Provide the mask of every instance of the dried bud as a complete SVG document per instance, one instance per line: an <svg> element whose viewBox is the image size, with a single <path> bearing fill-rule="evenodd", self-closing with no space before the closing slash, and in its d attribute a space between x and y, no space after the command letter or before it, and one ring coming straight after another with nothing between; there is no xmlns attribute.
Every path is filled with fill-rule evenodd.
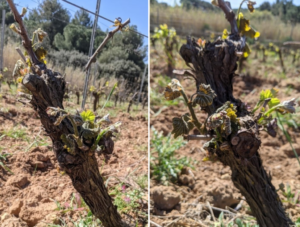
<svg viewBox="0 0 300 227"><path fill-rule="evenodd" d="M254 6L256 3L257 2L249 1L248 1L247 5L250 12L253 13L254 11Z"/></svg>
<svg viewBox="0 0 300 227"><path fill-rule="evenodd" d="M211 0L211 4L216 5L214 6L219 6L218 1L219 0Z"/></svg>
<svg viewBox="0 0 300 227"><path fill-rule="evenodd" d="M175 79L172 79L171 83L169 83L167 87L165 89L164 95L167 100L173 100L181 95L182 86L181 85L179 81Z"/></svg>
<svg viewBox="0 0 300 227"><path fill-rule="evenodd" d="M288 113L295 113L296 111L294 106L296 106L295 99L295 98L290 99L292 100L284 101L277 110L281 113L283 114Z"/></svg>
<svg viewBox="0 0 300 227"><path fill-rule="evenodd" d="M47 35L47 33L42 30L40 29L42 28L38 28L34 33L36 33L38 38L38 41L40 42L44 41L43 40Z"/></svg>

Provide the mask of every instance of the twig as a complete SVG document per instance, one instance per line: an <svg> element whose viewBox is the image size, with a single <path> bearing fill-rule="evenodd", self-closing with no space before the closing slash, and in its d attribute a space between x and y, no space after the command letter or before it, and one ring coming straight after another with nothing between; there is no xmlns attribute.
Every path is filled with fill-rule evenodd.
<svg viewBox="0 0 300 227"><path fill-rule="evenodd" d="M45 69L46 67L46 65L45 64L40 62L34 52L32 47L32 43L28 36L25 28L23 22L22 18L19 13L14 3L13 4L13 0L7 0L8 3L11 9L14 16L15 21L19 24L20 28L19 27L18 32L22 38L23 42L22 43L27 52L30 57L33 64L39 66L40 69Z"/></svg>
<svg viewBox="0 0 300 227"><path fill-rule="evenodd" d="M109 32L103 41L93 55L92 55L87 64L85 67L85 71L87 71L92 63L93 62L94 62L97 55L105 45L108 41L111 37L112 38L115 33L119 31L123 28L130 23L130 19L127 19L125 22L112 31Z"/></svg>
<svg viewBox="0 0 300 227"><path fill-rule="evenodd" d="M300 45L300 42L292 41L288 41L290 42L284 42L283 45Z"/></svg>
<svg viewBox="0 0 300 227"><path fill-rule="evenodd" d="M209 209L212 215L214 222L216 222L216 219L212 210L212 208L209 202L207 200L206 204L208 205L206 205Z"/></svg>
<svg viewBox="0 0 300 227"><path fill-rule="evenodd" d="M184 139L189 141L190 140L212 140L210 139L215 138L208 135L187 135L183 137L185 138Z"/></svg>
<svg viewBox="0 0 300 227"><path fill-rule="evenodd" d="M28 65L26 62L26 58L19 47L17 47L15 48L18 53L21 57L24 62ZM35 67L31 66L31 69L34 73L34 68Z"/></svg>
<svg viewBox="0 0 300 227"><path fill-rule="evenodd" d="M150 220L150 223L158 227L163 227L154 222Z"/></svg>

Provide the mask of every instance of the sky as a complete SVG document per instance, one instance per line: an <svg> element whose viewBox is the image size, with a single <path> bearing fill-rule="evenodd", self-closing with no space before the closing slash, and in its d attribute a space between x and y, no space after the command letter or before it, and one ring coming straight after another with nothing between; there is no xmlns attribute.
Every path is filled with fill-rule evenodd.
<svg viewBox="0 0 300 227"><path fill-rule="evenodd" d="M162 0L158 0L158 2L163 2L167 3L172 6L176 5L175 4L175 1L176 1L178 5L180 4L180 0ZM241 0L229 0L231 4L231 7L234 8L238 8L240 4ZM269 3L274 3L277 1L275 0L253 0L257 3L256 6L258 6L262 3L266 1L271 2ZM300 0L293 0L293 3L296 5L300 5ZM243 8L246 7L247 7L245 3L243 4ZM212 2L209 0L204 0L204 1L208 2Z"/></svg>
<svg viewBox="0 0 300 227"><path fill-rule="evenodd" d="M136 25L139 32L148 36L148 0L131 0L127 1L123 0L101 0L100 9L100 15L114 21L116 17L121 17L123 22L130 18L131 22L130 25ZM95 12L97 0L67 0L93 12ZM30 9L36 8L41 0L14 0L15 3L29 8ZM112 23L101 18L99 18L98 23L102 30L106 31L107 29L111 30L114 28L110 27ZM62 1L57 0L62 4L64 8L67 8L72 17L78 9L77 8ZM147 38L144 38L144 44L148 44ZM91 18L94 19L94 15L90 14ZM21 11L21 6L17 8Z"/></svg>

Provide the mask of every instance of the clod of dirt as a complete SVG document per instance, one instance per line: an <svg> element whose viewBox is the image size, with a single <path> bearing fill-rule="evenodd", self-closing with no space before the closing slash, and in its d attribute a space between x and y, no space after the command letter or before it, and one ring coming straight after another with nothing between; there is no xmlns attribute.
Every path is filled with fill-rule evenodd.
<svg viewBox="0 0 300 227"><path fill-rule="evenodd" d="M5 185L8 186L10 185L15 186L22 189L23 188L31 182L28 180L29 176L28 174L22 174L21 172L21 174L13 176L9 178Z"/></svg>
<svg viewBox="0 0 300 227"><path fill-rule="evenodd" d="M59 224L61 223L59 214L57 212L55 213L51 213L46 216L42 221L38 223L35 227L45 227L45 223L49 224L47 226L50 224L60 225Z"/></svg>
<svg viewBox="0 0 300 227"><path fill-rule="evenodd" d="M238 204L240 202L235 195L234 192L235 191L233 187L228 183L227 182L221 185L217 182L213 184L206 190L206 197L208 201L216 207L223 208L223 210L226 206L231 207L234 205Z"/></svg>
<svg viewBox="0 0 300 227"><path fill-rule="evenodd" d="M268 139L263 141L262 145L264 146L279 147L281 145L280 141L276 138L271 138L269 137Z"/></svg>
<svg viewBox="0 0 300 227"><path fill-rule="evenodd" d="M1 226L10 227L28 227L28 226L25 222L20 219L15 217L10 217L12 218L6 219L3 223L2 221Z"/></svg>
<svg viewBox="0 0 300 227"><path fill-rule="evenodd" d="M194 178L190 175L183 174L179 176L179 182L182 184L187 186L192 187L194 186L195 182Z"/></svg>
<svg viewBox="0 0 300 227"><path fill-rule="evenodd" d="M170 210L174 208L180 201L181 199L180 194L174 191L173 191L172 187L162 186L157 186L151 189L151 196L153 200L155 205L158 209L165 210Z"/></svg>
<svg viewBox="0 0 300 227"><path fill-rule="evenodd" d="M9 213L14 215L17 216L18 216L20 212L23 205L23 201L19 199L15 200L12 204L9 209Z"/></svg>
<svg viewBox="0 0 300 227"><path fill-rule="evenodd" d="M26 201L20 212L19 217L27 223L29 227L31 227L35 226L39 222L48 214L52 212L56 209L56 205L53 203L42 203L44 204L37 203L33 201Z"/></svg>
<svg viewBox="0 0 300 227"><path fill-rule="evenodd" d="M284 145L280 148L280 150L281 152L286 154L288 157L293 158L295 157L295 155L292 148L291 147L289 143L288 143ZM292 144L297 154L300 155L300 145L298 144Z"/></svg>

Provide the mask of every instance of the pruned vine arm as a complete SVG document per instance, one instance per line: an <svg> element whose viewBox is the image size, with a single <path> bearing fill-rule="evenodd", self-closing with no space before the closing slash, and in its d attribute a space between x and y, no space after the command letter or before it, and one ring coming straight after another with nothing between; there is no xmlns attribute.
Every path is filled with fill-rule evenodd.
<svg viewBox="0 0 300 227"><path fill-rule="evenodd" d="M218 0L218 6L222 9L225 14L226 19L227 19L231 26L231 33L236 34L234 33L238 33L238 29L237 24L235 17L235 14L231 8L229 2L225 2L224 0Z"/></svg>
<svg viewBox="0 0 300 227"><path fill-rule="evenodd" d="M35 53L32 47L32 42L29 38L27 34L27 32L23 23L22 17L21 16L16 8L15 4L14 4L13 0L7 0L8 3L12 11L15 20L19 25L18 33L19 33L23 41L22 43L27 52L30 57L33 64L34 65L39 66L40 69L46 69L46 65L45 64L40 62L35 54Z"/></svg>
<svg viewBox="0 0 300 227"><path fill-rule="evenodd" d="M130 19L127 19L125 22L112 31L109 32L103 41L92 56L91 57L88 62L86 66L85 65L85 70L87 71L91 65L92 63L93 62L94 62L96 57L101 50L103 48L110 38L112 38L115 33L121 30L127 25L130 23Z"/></svg>

